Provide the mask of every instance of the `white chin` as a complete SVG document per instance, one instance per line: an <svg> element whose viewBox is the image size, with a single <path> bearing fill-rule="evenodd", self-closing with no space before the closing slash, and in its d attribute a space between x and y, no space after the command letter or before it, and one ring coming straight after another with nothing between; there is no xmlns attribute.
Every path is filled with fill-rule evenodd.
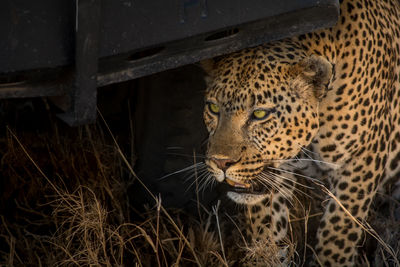
<svg viewBox="0 0 400 267"><path fill-rule="evenodd" d="M262 201L268 197L268 194L254 194L238 193L230 191L226 193L228 194L227 195L230 199L239 204L253 205L258 203Z"/></svg>

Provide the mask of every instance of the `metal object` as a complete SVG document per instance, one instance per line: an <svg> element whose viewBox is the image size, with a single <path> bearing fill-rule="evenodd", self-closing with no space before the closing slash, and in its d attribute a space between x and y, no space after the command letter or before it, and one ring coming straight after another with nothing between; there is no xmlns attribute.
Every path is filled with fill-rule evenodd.
<svg viewBox="0 0 400 267"><path fill-rule="evenodd" d="M71 125L86 123L94 120L96 111L96 87L137 78L154 73L234 51L266 42L309 32L334 25L338 19L339 7L338 0L272 0L268 1L260 0L249 1L241 0L216 0L212 1L200 0L161 1L105 0L42 0L38 1L18 0L7 0L0 10L0 32L3 37L0 41L0 98L43 96L63 96L63 102L70 103L69 111L60 116ZM47 75L48 71L53 72L55 67L62 79L56 78L52 80ZM31 70L39 70L39 74L32 79ZM38 77L42 77L43 84Z"/></svg>
<svg viewBox="0 0 400 267"><path fill-rule="evenodd" d="M70 106L67 112L58 116L71 126L79 125L92 122L96 119L97 95L97 76L98 66L99 40L101 5L101 0L77 0L76 4L75 47L75 70L74 85L65 97L70 101Z"/></svg>

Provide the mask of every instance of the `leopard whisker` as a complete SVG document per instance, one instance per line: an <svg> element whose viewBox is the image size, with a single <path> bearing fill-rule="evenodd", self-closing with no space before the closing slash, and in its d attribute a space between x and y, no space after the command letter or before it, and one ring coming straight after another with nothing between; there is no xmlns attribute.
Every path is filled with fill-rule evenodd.
<svg viewBox="0 0 400 267"><path fill-rule="evenodd" d="M317 155L319 154L315 152L310 150L305 147L300 145L300 144L297 143L297 145L302 149L300 150L307 151L309 153L316 155Z"/></svg>
<svg viewBox="0 0 400 267"><path fill-rule="evenodd" d="M198 154L192 155L194 154L186 154L180 153L170 152L165 153L168 155L179 156L189 158L201 158L203 159L207 157L204 155Z"/></svg>
<svg viewBox="0 0 400 267"><path fill-rule="evenodd" d="M196 184L197 181L198 187L199 188L203 182L206 176L207 177L210 173L206 170L205 169L202 173L198 174L195 173L191 175L190 179L194 178L195 178L190 185L189 185L187 190L189 190L192 186ZM189 179L185 180L188 181Z"/></svg>
<svg viewBox="0 0 400 267"><path fill-rule="evenodd" d="M277 174L272 172L269 172L271 175L285 180L282 181L282 184L286 186L290 189L294 189L293 190L302 194L310 198L312 197L306 193L299 188L298 189L295 185L291 184L290 184L286 181L290 181L297 185L303 186L303 187L311 189L315 189L312 187L310 187L302 184L296 181L294 181L282 175ZM298 197L294 196L298 201L301 205L301 202L296 198Z"/></svg>
<svg viewBox="0 0 400 267"><path fill-rule="evenodd" d="M313 159L309 159L301 158L295 159L291 158L293 159L282 159L268 160L264 161L267 163L272 162L281 162L285 163L289 162L304 161L309 161L313 162L318 163L329 165L330 165L335 168L341 167L340 166L340 165L333 163L320 160Z"/></svg>
<svg viewBox="0 0 400 267"><path fill-rule="evenodd" d="M270 174L280 175L278 176L283 179L291 182L302 187L309 189L313 189L315 188L301 183L297 181L284 176L285 175L281 175L268 171L269 175ZM295 174L293 173L289 173L288 171L281 169L277 168L267 167L267 168L279 171L283 171L288 173L291 174Z"/></svg>
<svg viewBox="0 0 400 267"><path fill-rule="evenodd" d="M284 180L285 178L285 177L272 172L269 174L273 177L282 179L281 184L290 190L293 190L297 192L307 196L310 197L310 196L299 188L297 188L294 184L290 184L289 181ZM296 198L296 200L300 202L295 195L292 196Z"/></svg>
<svg viewBox="0 0 400 267"><path fill-rule="evenodd" d="M196 175L199 176L203 174L203 173L207 173L208 171L208 169L206 168L202 168L202 169L194 171L189 175L185 177L184 183L186 183L188 181L193 179Z"/></svg>
<svg viewBox="0 0 400 267"><path fill-rule="evenodd" d="M201 146L205 145L207 142L208 144L208 142L210 138L211 137L207 137L201 144Z"/></svg>
<svg viewBox="0 0 400 267"><path fill-rule="evenodd" d="M296 187L292 185L285 183L284 179L280 184L279 186L277 185L276 187L278 191L285 194L285 198L293 205L293 204L291 201L291 199L293 195L289 190L291 190ZM261 177L262 176L265 179L272 180L274 184L275 183L275 179L272 179L273 175L273 173L271 172L269 173L262 173ZM280 178L282 177L276 176L273 177ZM285 188L284 192L282 192L284 188ZM285 187L280 187L281 185Z"/></svg>
<svg viewBox="0 0 400 267"><path fill-rule="evenodd" d="M309 176L304 175L294 172L279 168L276 168L268 166L267 168L273 170L284 172L290 174L304 178L313 182L321 183L320 180L317 179Z"/></svg>
<svg viewBox="0 0 400 267"><path fill-rule="evenodd" d="M197 184L196 188L195 192L198 193L201 191L204 186L206 182L209 177L210 174L206 173L201 176L203 177L198 178L196 183L196 180L193 181L188 187L185 192L189 191L189 189L193 187L196 184Z"/></svg>
<svg viewBox="0 0 400 267"><path fill-rule="evenodd" d="M185 147L175 146L171 146L166 148L168 150L185 150ZM203 155L204 157L204 154L196 153L194 154L197 155ZM194 155L192 154L191 154L192 156ZM187 148L186 149L187 151Z"/></svg>
<svg viewBox="0 0 400 267"><path fill-rule="evenodd" d="M281 182L282 187L283 186L289 190L293 190L306 195L308 196L306 193L297 188L292 184L289 184L287 181L283 180ZM275 173L269 172L269 174L264 173L266 174L264 175L270 175L273 177L278 178L282 178L280 179L286 178L286 177L279 175ZM300 205L302 205L301 201L297 198L298 197L290 192L287 194L290 194L290 199L294 198ZM293 206L293 202L291 201L289 201L292 206Z"/></svg>
<svg viewBox="0 0 400 267"><path fill-rule="evenodd" d="M207 172L204 172L200 174L192 174L190 178L191 181L192 179L192 182L187 186L187 190L191 189L195 184L197 188L200 186L205 176L207 176ZM190 180L188 179L186 179L185 182L185 183ZM196 179L193 179L194 178Z"/></svg>
<svg viewBox="0 0 400 267"><path fill-rule="evenodd" d="M204 190L209 186L212 190L213 186L214 188L217 182L215 178L214 180L214 177L211 173L207 178L206 183L207 183L203 189Z"/></svg>
<svg viewBox="0 0 400 267"><path fill-rule="evenodd" d="M198 189L199 193L201 190L203 195L205 191L205 190L207 187L211 187L212 188L215 183L215 181L217 180L213 179L213 175L210 173L208 173L208 175L204 177L203 181L201 185L201 187L200 185Z"/></svg>
<svg viewBox="0 0 400 267"><path fill-rule="evenodd" d="M284 198L292 205L293 205L291 198L292 194L288 191L287 192L287 188L282 188L275 184L274 180L270 179L272 178L266 175L262 175L257 177L258 182L259 182L265 186L269 186L276 190L277 192L281 193Z"/></svg>
<svg viewBox="0 0 400 267"><path fill-rule="evenodd" d="M210 175L209 173L205 173L199 180L198 178L198 187L195 189L197 189L197 193L198 193L204 189L204 186L205 188L207 184L209 179L209 175Z"/></svg>
<svg viewBox="0 0 400 267"><path fill-rule="evenodd" d="M318 155L318 153L316 153L306 148L299 144L296 145L299 146L304 155L306 155L308 158L313 159L315 159L308 154L308 153L315 154L313 155Z"/></svg>
<svg viewBox="0 0 400 267"><path fill-rule="evenodd" d="M157 180L162 180L171 176L184 172L189 171L196 168L198 169L202 169L207 167L207 165L203 162L200 162L193 164L189 166L168 174L163 176Z"/></svg>

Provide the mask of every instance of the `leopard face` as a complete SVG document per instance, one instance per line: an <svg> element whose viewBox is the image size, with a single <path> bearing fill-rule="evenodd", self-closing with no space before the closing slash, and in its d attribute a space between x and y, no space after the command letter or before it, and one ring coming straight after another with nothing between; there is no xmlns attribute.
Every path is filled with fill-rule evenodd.
<svg viewBox="0 0 400 267"><path fill-rule="evenodd" d="M271 192L278 191L284 182L280 176L275 173L276 169L286 161L294 158L301 150L309 144L318 131L319 125L318 111L319 99L323 94L331 76L331 66L329 62L319 56L312 56L306 57L300 54L286 58L281 58L270 52L273 48L265 46L252 51L250 57L248 51L243 51L205 64L212 64L213 72L209 73L208 87L205 99L204 120L209 133L208 148L205 161L210 171L218 182L224 182L230 185L232 190L228 190L228 197L239 203L252 204L265 199Z"/></svg>

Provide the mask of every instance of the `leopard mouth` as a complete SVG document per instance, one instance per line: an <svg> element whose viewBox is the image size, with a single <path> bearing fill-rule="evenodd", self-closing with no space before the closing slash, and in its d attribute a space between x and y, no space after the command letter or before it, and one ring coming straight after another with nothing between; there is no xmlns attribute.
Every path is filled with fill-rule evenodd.
<svg viewBox="0 0 400 267"><path fill-rule="evenodd" d="M238 188L243 188L247 189L251 187L251 184L241 183L236 182L231 180L228 178L226 178L225 181L227 183L231 186Z"/></svg>
<svg viewBox="0 0 400 267"><path fill-rule="evenodd" d="M267 186L256 181L251 181L251 183L240 183L233 181L226 177L222 184L223 187L226 191L230 192L234 192L243 194L247 194L260 195L270 192L270 188Z"/></svg>

